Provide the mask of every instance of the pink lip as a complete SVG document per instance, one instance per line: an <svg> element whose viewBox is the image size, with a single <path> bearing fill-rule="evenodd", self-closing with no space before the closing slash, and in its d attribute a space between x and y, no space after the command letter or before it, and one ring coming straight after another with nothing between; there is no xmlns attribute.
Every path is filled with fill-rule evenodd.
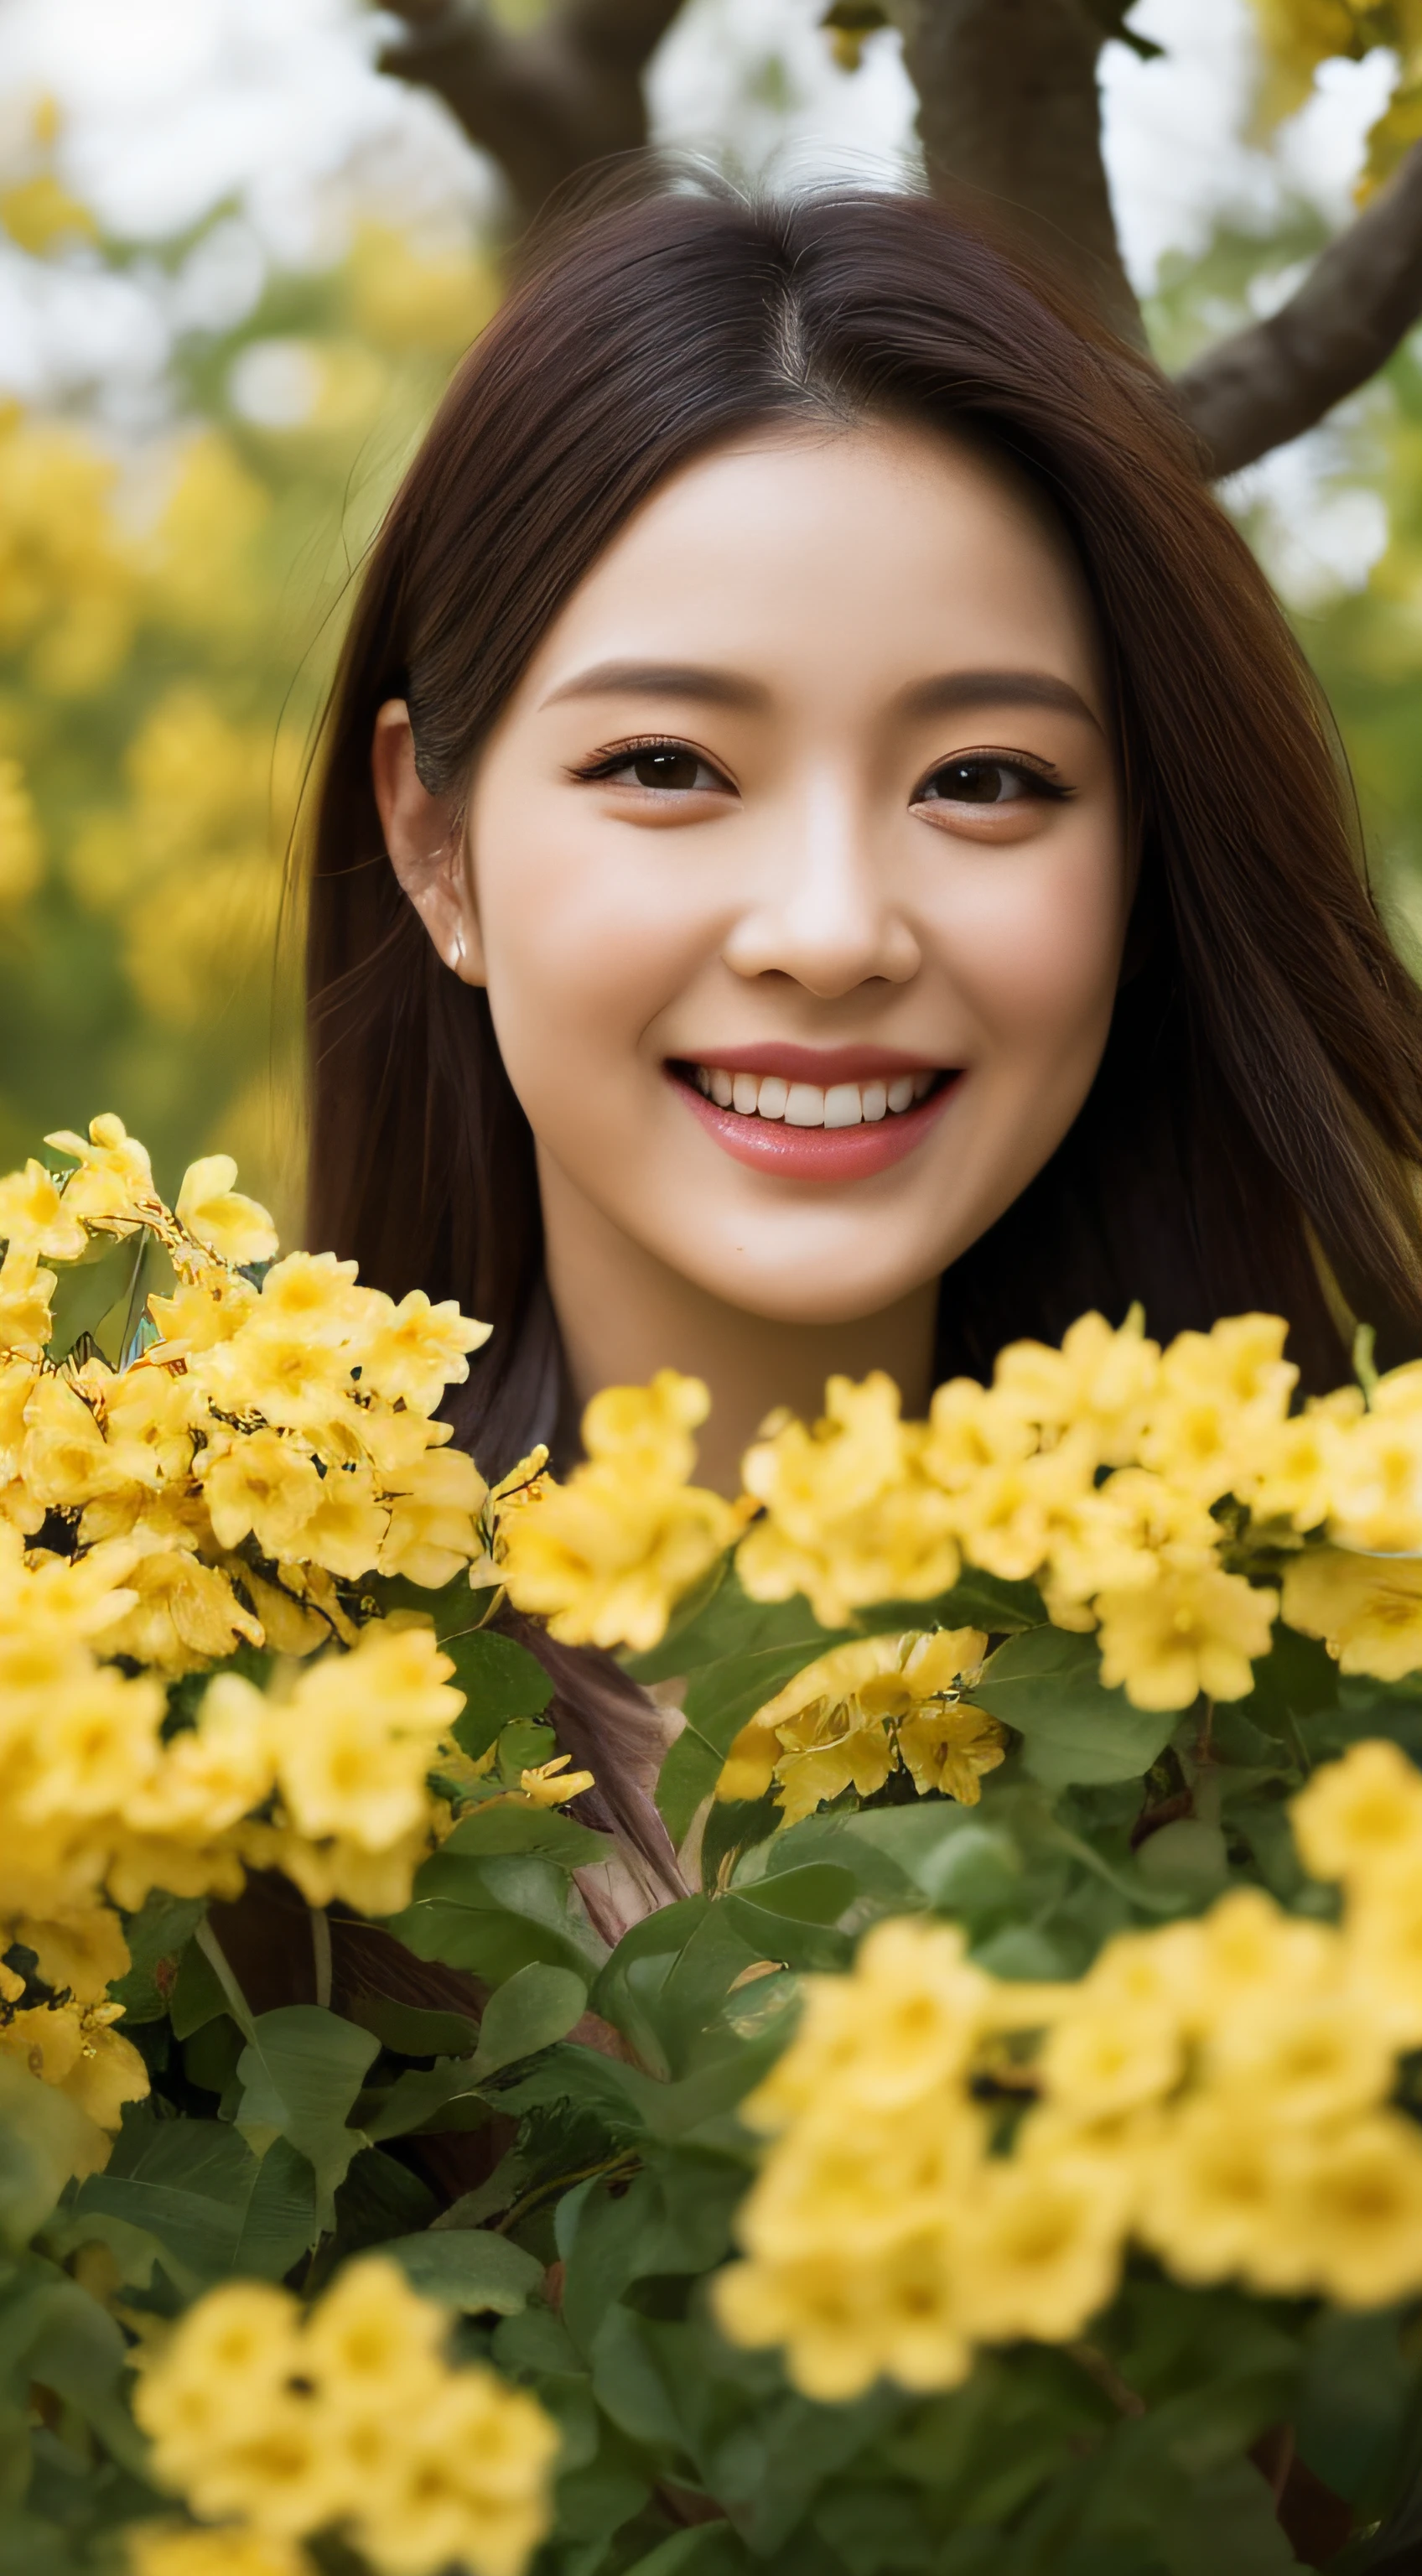
<svg viewBox="0 0 1422 2576"><path fill-rule="evenodd" d="M951 1073L936 1092L909 1110L845 1129L802 1128L722 1109L669 1067L668 1077L681 1100L725 1151L747 1166L780 1178L834 1183L868 1177L892 1167L914 1150L924 1139L956 1089L960 1075ZM755 1070L791 1078L790 1057L822 1067L840 1064L840 1055L792 1048L757 1050L752 1064L746 1051L715 1059L725 1070ZM820 1069L815 1078L821 1081L874 1078L836 1070L832 1075ZM913 1060L899 1060L891 1070L910 1070ZM875 1061L873 1073L882 1070L882 1056Z"/></svg>

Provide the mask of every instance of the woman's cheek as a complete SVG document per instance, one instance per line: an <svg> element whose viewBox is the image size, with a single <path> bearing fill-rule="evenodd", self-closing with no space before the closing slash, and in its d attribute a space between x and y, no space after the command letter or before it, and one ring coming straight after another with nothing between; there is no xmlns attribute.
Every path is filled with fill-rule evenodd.
<svg viewBox="0 0 1422 2576"><path fill-rule="evenodd" d="M1047 1055L1094 1036L1110 1012L1119 975L1125 911L1118 847L1094 833L1038 853L1004 852L1006 863L956 908L945 940L951 975L990 1046L1008 1041Z"/></svg>

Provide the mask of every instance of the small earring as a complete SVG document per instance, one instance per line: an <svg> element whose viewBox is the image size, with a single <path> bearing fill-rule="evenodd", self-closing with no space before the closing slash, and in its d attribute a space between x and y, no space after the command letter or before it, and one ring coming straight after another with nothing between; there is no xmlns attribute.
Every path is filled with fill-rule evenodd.
<svg viewBox="0 0 1422 2576"><path fill-rule="evenodd" d="M465 962L466 951L462 931L456 929L453 939L447 961L452 971L458 973Z"/></svg>

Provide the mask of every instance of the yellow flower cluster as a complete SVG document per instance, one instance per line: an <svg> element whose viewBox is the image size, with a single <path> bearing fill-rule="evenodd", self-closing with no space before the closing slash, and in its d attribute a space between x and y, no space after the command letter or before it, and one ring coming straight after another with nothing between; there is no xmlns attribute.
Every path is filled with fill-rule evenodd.
<svg viewBox="0 0 1422 2576"><path fill-rule="evenodd" d="M647 1388L612 1388L593 1398L581 1425L587 1458L564 1485L539 1475L497 1513L496 1572L517 1608L545 1618L553 1636L567 1643L647 1648L659 1641L672 1605L710 1571L743 1526L745 1511L688 1482L697 1457L692 1434L710 1409L703 1382L662 1369Z"/></svg>
<svg viewBox="0 0 1422 2576"><path fill-rule="evenodd" d="M165 1736L166 1692L153 1675L128 1675L95 1653L96 1636L108 1644L135 1596L121 1588L134 1552L126 1542L104 1542L75 1559L23 1555L20 1533L0 1526L0 1954L16 1945L33 1954L43 1995L32 1997L23 1977L0 1963L0 2049L63 2090L103 2129L117 2127L123 2102L147 2092L147 2075L106 1992L130 1963L113 1904L134 1910L154 1886L183 1895L238 1895L246 1866L282 1868L314 1905L339 1898L369 1913L389 1913L408 1901L413 1874L448 1812L428 1795L427 1776L463 1702L430 1629L416 1622L368 1622L351 1650L292 1667L269 1694L229 1671L208 1683L191 1726Z"/></svg>
<svg viewBox="0 0 1422 2576"><path fill-rule="evenodd" d="M152 2443L155 2475L200 2517L231 2524L209 2533L140 2532L130 2560L135 2576L292 2576L310 2563L296 2545L307 2536L336 2528L379 2576L431 2576L455 2564L477 2576L519 2576L550 2523L549 2488L559 2435L538 2402L482 2366L450 2367L442 2352L448 2318L412 2291L394 2263L375 2255L353 2263L305 2316L289 2291L243 2281L212 2290L192 2308L142 2371L133 2410Z"/></svg>
<svg viewBox="0 0 1422 2576"><path fill-rule="evenodd" d="M356 1284L355 1264L297 1252L271 1264L258 1288L241 1266L269 1262L278 1245L266 1211L236 1190L232 1159L213 1155L190 1168L173 1211L157 1196L147 1154L114 1117L99 1117L86 1139L66 1132L48 1139L78 1166L59 1182L37 1161L0 1182L0 1516L34 1538L52 1512L66 1519L80 1550L122 1538L130 1550L124 1612L98 1643L172 1677L230 1654L243 1640L301 1654L343 1623L331 1583L376 1571L439 1587L482 1553L483 1479L431 1414L488 1330L416 1291L399 1302ZM120 1368L97 1356L55 1367L45 1356L55 1275L44 1264L82 1259L94 1235L124 1238L144 1229L163 1247L177 1275L173 1294L148 1300L158 1339Z"/></svg>
<svg viewBox="0 0 1422 2576"><path fill-rule="evenodd" d="M794 1824L851 1786L862 1799L881 1790L894 1769L907 1769L920 1796L934 1790L969 1805L980 1801L980 1777L1004 1759L1005 1737L999 1722L964 1698L986 1654L987 1638L977 1630L959 1630L875 1636L835 1649L809 1665L753 1716L733 1742L715 1792L722 1801L760 1798L775 1785L786 1825Z"/></svg>
<svg viewBox="0 0 1422 2576"><path fill-rule="evenodd" d="M1021 2338L1069 2342L1112 2296L1132 2240L1190 2283L1238 2280L1264 2296L1322 2294L1349 2308L1377 2307L1422 2290L1422 2129L1392 2103L1399 2057L1422 2045L1422 1777L1391 1744L1367 1742L1317 1773L1292 1806L1301 1857L1318 1876L1343 1881L1347 1904L1341 1928L1286 1914L1259 1890L1233 1891L1201 1919L1113 1938L1081 1981L1048 1987L997 1982L968 1961L957 1929L903 1919L874 1928L848 1977L809 1977L800 2032L745 2112L773 2141L737 2224L746 2256L718 2277L717 2315L729 2337L750 2346L784 2343L796 2385L817 2399L846 2399L885 2374L914 2389L949 2388L966 2374L977 2346ZM993 2102L1028 2105L1006 2144L995 2132Z"/></svg>
<svg viewBox="0 0 1422 2576"><path fill-rule="evenodd" d="M953 1586L965 1562L1005 1581L1035 1579L1057 1626L1100 1633L1103 1679L1145 1710L1245 1697L1281 1606L1291 1625L1324 1638L1345 1669L1391 1678L1422 1668L1422 1363L1290 1408L1298 1372L1283 1356L1287 1325L1271 1315L1240 1315L1158 1347L1135 1311L1118 1330L1093 1313L1072 1326L1059 1349L1024 1341L1001 1352L990 1387L956 1378L935 1391L927 1423L904 1422L889 1378L830 1379L824 1418L813 1426L775 1416L745 1456L737 1569L746 1593L766 1603L804 1593L823 1626L845 1626L870 1603L928 1600ZM570 1640L645 1647L658 1641L677 1598L701 1579L740 1526L733 1508L685 1484L693 1455L685 1428L705 1414L705 1389L664 1371L651 1390L616 1389L597 1399L586 1424L590 1461L565 1487L540 1479L538 1511L511 1518L497 1549L513 1598Z"/></svg>
<svg viewBox="0 0 1422 2576"><path fill-rule="evenodd" d="M416 1294L399 1303L356 1285L354 1265L298 1253L267 1268L259 1286L241 1266L270 1263L277 1244L267 1213L237 1190L231 1158L211 1156L190 1168L173 1211L157 1196L146 1150L111 1116L51 1139L75 1164L58 1180L39 1162L0 1181L0 1948L31 1953L34 1973L0 1973L0 2048L67 2092L104 2129L147 2082L106 1991L129 1963L113 1907L137 1908L154 1886L187 1896L239 1894L247 1866L283 1868L314 1905L339 1899L373 1914L398 1909L449 1811L428 1785L462 1703L430 1628L411 1616L357 1621L338 1588L374 1568L439 1586L483 1554L485 1486L431 1413L486 1329ZM48 1358L56 1264L84 1259L95 1237L124 1240L144 1231L163 1248L175 1273L172 1293L148 1301L157 1338L124 1365ZM230 1670L209 1682L188 1723L171 1732L166 1681L228 1657L243 1640L285 1656L269 1692ZM535 1804L575 1791L539 1778Z"/></svg>

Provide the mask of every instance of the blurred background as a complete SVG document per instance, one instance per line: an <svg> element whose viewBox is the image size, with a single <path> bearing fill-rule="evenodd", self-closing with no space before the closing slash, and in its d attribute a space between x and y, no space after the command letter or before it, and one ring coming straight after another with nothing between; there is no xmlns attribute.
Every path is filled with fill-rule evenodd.
<svg viewBox="0 0 1422 2576"><path fill-rule="evenodd" d="M409 2L398 19L335 0L0 0L0 1169L33 1151L43 1130L117 1108L170 1184L193 1153L225 1148L295 1233L298 1099L292 990L274 968L285 849L352 574L453 363L499 299L501 252L538 193L516 88L461 114L443 13ZM1172 370L1279 309L1422 129L1422 11L1413 63L1409 8L1339 0L1130 0L1092 8L1104 159L1122 257L1154 348ZM1335 705L1358 781L1377 884L1405 941L1422 925L1422 332L1320 423L1232 476L1222 488L1282 593ZM639 81L650 135L739 173L785 185L837 171L889 186L923 177L903 6L825 8L825 0L687 0L641 15ZM461 0L516 64L546 35L551 0Z"/></svg>

